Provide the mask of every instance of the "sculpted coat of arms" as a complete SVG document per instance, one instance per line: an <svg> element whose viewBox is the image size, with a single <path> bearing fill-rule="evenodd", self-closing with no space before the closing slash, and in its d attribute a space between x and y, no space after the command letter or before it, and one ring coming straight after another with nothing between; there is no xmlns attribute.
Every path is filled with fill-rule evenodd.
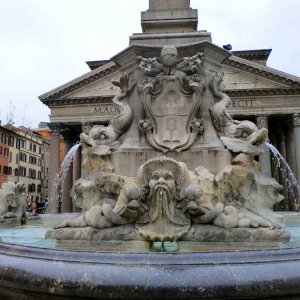
<svg viewBox="0 0 300 300"><path fill-rule="evenodd" d="M198 134L202 134L204 130L203 120L197 118L200 106L205 83L201 73L203 69L202 53L198 53L193 56L180 59L178 57L177 49L173 46L165 46L161 51L161 58L150 58L138 57L138 68L143 72L145 76L141 81L139 85L139 89L141 96L148 118L140 121L140 129L145 135L149 143L157 149L165 153L171 151L179 152L190 147L195 141Z"/></svg>

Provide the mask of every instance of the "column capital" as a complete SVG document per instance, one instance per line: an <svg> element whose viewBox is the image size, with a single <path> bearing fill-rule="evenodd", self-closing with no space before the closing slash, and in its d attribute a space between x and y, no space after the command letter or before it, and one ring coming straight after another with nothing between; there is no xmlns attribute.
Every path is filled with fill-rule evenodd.
<svg viewBox="0 0 300 300"><path fill-rule="evenodd" d="M264 128L268 129L268 116L256 116L256 124L258 128L259 129Z"/></svg>
<svg viewBox="0 0 300 300"><path fill-rule="evenodd" d="M51 131L53 135L60 135L61 133L61 131L63 127L61 123L49 123L47 124Z"/></svg>
<svg viewBox="0 0 300 300"><path fill-rule="evenodd" d="M293 127L300 127L300 113L295 113L297 114L293 114L292 118L293 120Z"/></svg>

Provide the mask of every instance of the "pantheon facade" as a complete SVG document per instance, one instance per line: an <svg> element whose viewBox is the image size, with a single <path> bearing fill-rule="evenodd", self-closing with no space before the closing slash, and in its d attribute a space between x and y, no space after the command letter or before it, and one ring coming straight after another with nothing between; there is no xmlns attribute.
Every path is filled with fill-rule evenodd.
<svg viewBox="0 0 300 300"><path fill-rule="evenodd" d="M91 61L87 62L90 69L87 73L64 84L40 96L40 100L51 109L50 122L49 126L52 132L51 149L50 187L56 180L56 175L59 168L59 144L60 134L64 137L64 148L66 153L79 138L80 132L86 132L95 124L106 124L119 113L118 108L113 104L112 99L118 92L118 88L111 83L112 80L118 80L125 69L134 73L137 67L136 58L141 52L145 56L145 46L150 57L156 56L164 45L176 45L180 57L191 56L198 52L204 53L205 59L217 64L224 74L225 92L231 99L229 110L230 114L236 119L246 119L255 122L259 128L264 127L269 130L269 140L279 151L290 167L277 161L276 157L266 148L264 153L257 158L261 164L262 172L273 177L281 183L283 187L284 200L277 209L282 210L296 210L299 193L296 186L291 186L287 178L294 174L297 182L300 183L300 78L266 66L272 49L261 49L238 51L230 51L229 47L225 47L213 44L211 34L205 30L197 30L198 17L197 10L191 9L189 0L176 0L170 1L149 0L149 9L141 14L142 33L133 34L129 39L129 46L108 60ZM73 167L68 170L61 195L61 212L70 212L74 210L70 196L70 191L74 181L81 176L81 154L78 150L73 162ZM49 190L50 200L53 204L53 211L55 211L57 194Z"/></svg>

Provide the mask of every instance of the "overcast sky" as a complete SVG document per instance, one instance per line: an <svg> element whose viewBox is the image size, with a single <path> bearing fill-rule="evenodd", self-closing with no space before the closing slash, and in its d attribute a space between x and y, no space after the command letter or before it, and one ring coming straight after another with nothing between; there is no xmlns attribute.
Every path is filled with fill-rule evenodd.
<svg viewBox="0 0 300 300"><path fill-rule="evenodd" d="M9 112L14 112L14 121L17 126L23 125L35 128L40 121L49 121L49 109L38 100L38 96L89 71L85 61L108 59L128 46L130 34L141 32L140 19L140 12L148 9L148 0L6 0L1 0L0 12L0 117L2 124L6 123ZM259 49L273 48L269 59L268 66L300 77L300 0L225 0L191 0L191 7L198 10L198 30L207 30L212 33L213 42L220 46L230 43L234 50Z"/></svg>

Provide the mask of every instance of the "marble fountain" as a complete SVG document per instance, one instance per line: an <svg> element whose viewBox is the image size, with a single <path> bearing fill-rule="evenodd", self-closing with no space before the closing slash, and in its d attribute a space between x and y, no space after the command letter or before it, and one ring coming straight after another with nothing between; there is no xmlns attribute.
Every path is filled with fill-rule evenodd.
<svg viewBox="0 0 300 300"><path fill-rule="evenodd" d="M0 230L3 240L0 244L0 299L167 299L298 299L300 295L300 248L279 246L289 241L291 235L285 225L283 216L272 210L283 198L280 184L260 172L260 165L254 158L263 151L262 146L269 134L266 128L259 129L250 121L237 121L226 111L231 99L224 93L223 75L210 56L211 45L204 41L192 49L192 55L184 56L185 49L178 50L175 46L151 47L156 56L143 55L143 48L139 49L135 66L131 66L131 72L124 71L119 80L112 82L120 90L113 100L120 113L106 125L94 125L89 132L80 134L83 176L74 185L71 192L74 203L82 210L79 214L58 216L51 229L47 230L45 237L49 243L39 247L6 242L4 230ZM26 221L21 204L24 194L20 185L10 184L0 190L1 210L1 219ZM47 222L48 216L40 218Z"/></svg>

